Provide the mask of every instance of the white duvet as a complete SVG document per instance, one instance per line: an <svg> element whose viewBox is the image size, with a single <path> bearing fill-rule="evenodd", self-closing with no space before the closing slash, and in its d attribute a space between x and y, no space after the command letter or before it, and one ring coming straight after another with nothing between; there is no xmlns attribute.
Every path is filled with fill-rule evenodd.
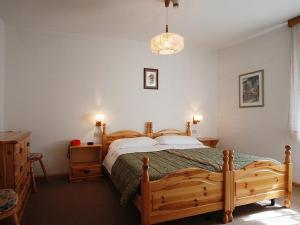
<svg viewBox="0 0 300 225"><path fill-rule="evenodd" d="M106 156L104 160L103 165L107 170L110 174L113 166L119 156L124 154L138 152L151 152L164 150L169 149L187 149L202 148L206 148L208 147L200 144L186 145L187 144L183 145L159 145L149 146L139 147L125 148L119 149L115 148L109 148L108 154Z"/></svg>

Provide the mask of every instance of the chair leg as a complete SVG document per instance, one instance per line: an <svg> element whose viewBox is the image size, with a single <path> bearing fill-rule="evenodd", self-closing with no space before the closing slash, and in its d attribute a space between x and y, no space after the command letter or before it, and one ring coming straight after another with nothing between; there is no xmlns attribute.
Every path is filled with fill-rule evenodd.
<svg viewBox="0 0 300 225"><path fill-rule="evenodd" d="M47 182L49 181L48 178L45 167L42 161L42 159L39 159L39 162L44 174L45 178Z"/></svg>
<svg viewBox="0 0 300 225"><path fill-rule="evenodd" d="M13 220L15 224L16 225L20 225L20 223L17 213L13 214Z"/></svg>
<svg viewBox="0 0 300 225"><path fill-rule="evenodd" d="M37 191L37 187L35 178L33 166L31 164L31 169L30 167L31 173L31 179L33 187L33 190L35 194Z"/></svg>

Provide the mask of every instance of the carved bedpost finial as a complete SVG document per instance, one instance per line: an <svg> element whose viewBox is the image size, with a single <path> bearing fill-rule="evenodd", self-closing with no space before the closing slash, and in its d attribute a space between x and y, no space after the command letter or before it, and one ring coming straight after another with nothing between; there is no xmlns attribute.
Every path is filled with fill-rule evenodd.
<svg viewBox="0 0 300 225"><path fill-rule="evenodd" d="M234 170L234 162L233 164L234 160L234 151L233 150L229 150L229 170L232 171Z"/></svg>
<svg viewBox="0 0 300 225"><path fill-rule="evenodd" d="M191 136L191 131L190 122L187 122L187 127L186 134L187 136Z"/></svg>
<svg viewBox="0 0 300 225"><path fill-rule="evenodd" d="M223 170L224 172L229 171L229 150L224 150L223 153Z"/></svg>
<svg viewBox="0 0 300 225"><path fill-rule="evenodd" d="M285 164L291 163L291 146L290 145L286 145L285 148Z"/></svg>
<svg viewBox="0 0 300 225"><path fill-rule="evenodd" d="M149 168L149 157L144 157L143 160L143 181L145 182L149 182L149 170L148 172Z"/></svg>

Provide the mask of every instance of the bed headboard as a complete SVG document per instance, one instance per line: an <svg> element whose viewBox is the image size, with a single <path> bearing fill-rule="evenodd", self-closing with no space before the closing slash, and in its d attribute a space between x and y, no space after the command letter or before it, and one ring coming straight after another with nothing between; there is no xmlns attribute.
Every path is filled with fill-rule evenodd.
<svg viewBox="0 0 300 225"><path fill-rule="evenodd" d="M185 131L181 131L174 129L166 129L153 133L153 129L152 122L146 122L145 125L145 132L143 133L137 131L129 130L122 130L107 134L106 128L106 124L103 124L102 131L102 142L103 148L102 155L103 159L106 155L109 147L112 141L124 138L129 138L142 137L146 136L152 138L154 138L165 135L182 135L191 136L191 133L190 122L187 122L186 129Z"/></svg>
<svg viewBox="0 0 300 225"><path fill-rule="evenodd" d="M154 138L165 135L178 135L191 136L191 131L190 122L187 122L186 125L186 129L185 131L181 131L176 129L167 129L161 130L157 132L153 133L152 137ZM151 126L152 128L152 123Z"/></svg>
<svg viewBox="0 0 300 225"><path fill-rule="evenodd" d="M105 157L107 153L109 145L110 145L112 141L124 138L129 138L142 137L146 136L151 137L153 136L152 123L153 122L146 122L145 127L145 133L137 132L139 131L129 130L122 130L107 134L106 128L106 124L103 124L102 131L102 139L103 151L103 155L101 156Z"/></svg>

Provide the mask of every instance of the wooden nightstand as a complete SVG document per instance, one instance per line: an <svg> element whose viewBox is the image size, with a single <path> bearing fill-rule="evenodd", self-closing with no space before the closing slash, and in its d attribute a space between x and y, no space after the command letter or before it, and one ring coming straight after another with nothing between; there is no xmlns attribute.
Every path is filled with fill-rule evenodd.
<svg viewBox="0 0 300 225"><path fill-rule="evenodd" d="M207 137L203 138L196 138L203 143L203 144L212 148L216 148L217 144L218 144L219 140L218 138L212 138Z"/></svg>
<svg viewBox="0 0 300 225"><path fill-rule="evenodd" d="M69 151L69 160L70 166L69 181L71 182L78 181L82 181L93 180L99 178L102 174L101 175L102 165L102 145L98 144L93 144L95 145L88 145L70 146Z"/></svg>

